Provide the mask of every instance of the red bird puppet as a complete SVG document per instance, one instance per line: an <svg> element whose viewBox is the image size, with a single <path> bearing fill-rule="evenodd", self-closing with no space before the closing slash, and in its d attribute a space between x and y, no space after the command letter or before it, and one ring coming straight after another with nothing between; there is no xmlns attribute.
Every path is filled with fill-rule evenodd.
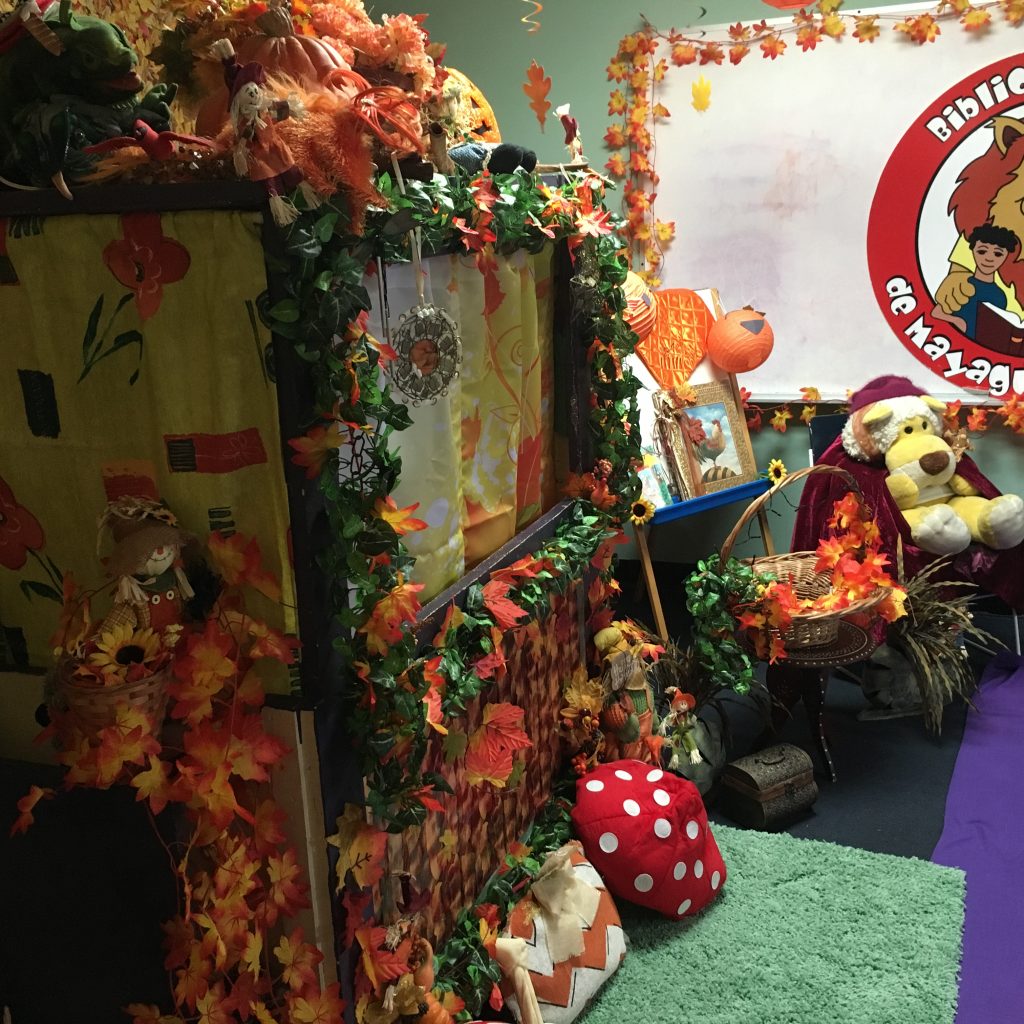
<svg viewBox="0 0 1024 1024"><path fill-rule="evenodd" d="M87 148L83 151L90 154L101 154L132 147L141 148L151 161L162 162L174 158L177 154L179 144L195 148L210 148L214 145L211 140L167 131L158 133L143 121L137 120L134 125L132 135L112 138Z"/></svg>

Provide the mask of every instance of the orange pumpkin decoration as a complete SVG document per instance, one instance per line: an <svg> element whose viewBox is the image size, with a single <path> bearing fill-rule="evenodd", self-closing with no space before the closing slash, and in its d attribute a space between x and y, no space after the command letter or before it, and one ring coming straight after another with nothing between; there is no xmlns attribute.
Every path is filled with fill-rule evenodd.
<svg viewBox="0 0 1024 1024"><path fill-rule="evenodd" d="M469 133L472 138L479 141L498 143L502 142L500 132L495 115L488 101L476 85L464 74L456 69L445 66L447 77L459 87L462 96L461 105L469 123Z"/></svg>
<svg viewBox="0 0 1024 1024"><path fill-rule="evenodd" d="M774 339L773 331L762 313L748 306L742 309L732 311L714 323L708 335L707 346L708 355L717 366L729 373L742 373L751 371L765 362L773 349Z"/></svg>
<svg viewBox="0 0 1024 1024"><path fill-rule="evenodd" d="M453 1017L432 992L427 990L424 1001L427 1007L426 1011L417 1018L417 1024L453 1024Z"/></svg>
<svg viewBox="0 0 1024 1024"><path fill-rule="evenodd" d="M240 40L235 47L239 63L257 62L263 65L268 75L285 75L306 86L318 86L333 70L349 70L349 65L333 46L317 37L295 34L289 6L285 3L271 7L256 19L257 34ZM226 86L221 86L203 102L197 115L196 131L200 136L215 137L228 121L228 94Z"/></svg>

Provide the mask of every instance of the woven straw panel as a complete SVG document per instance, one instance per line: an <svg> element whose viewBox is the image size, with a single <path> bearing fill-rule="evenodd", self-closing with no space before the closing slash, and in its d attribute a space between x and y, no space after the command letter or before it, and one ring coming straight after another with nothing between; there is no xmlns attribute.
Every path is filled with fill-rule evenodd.
<svg viewBox="0 0 1024 1024"><path fill-rule="evenodd" d="M560 756L558 717L562 687L582 662L578 603L583 597L578 586L564 596L552 597L551 611L541 622L533 621L510 633L506 639L507 672L503 678L470 705L463 725L468 736L480 725L485 703L509 702L524 708L524 729L534 745L525 751L525 770L517 787L509 791L488 785L472 786L465 781L461 760L446 765L440 736L432 738L426 768L441 773L455 791L444 799L445 815L431 814L421 828L409 830L389 848L389 873L408 874L414 890L428 894L428 902L423 912L428 937L438 943L450 934L459 912L474 902L491 874L500 867L511 844L520 838L549 797ZM446 852L441 838L449 828L455 836L454 844Z"/></svg>

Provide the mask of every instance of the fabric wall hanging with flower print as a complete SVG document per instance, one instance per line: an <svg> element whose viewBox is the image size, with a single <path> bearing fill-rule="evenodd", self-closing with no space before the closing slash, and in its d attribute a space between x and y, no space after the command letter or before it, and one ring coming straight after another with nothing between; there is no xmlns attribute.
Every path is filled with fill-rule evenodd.
<svg viewBox="0 0 1024 1024"><path fill-rule="evenodd" d="M406 545L417 559L413 579L425 585L420 600L428 600L508 541L558 500L554 469L552 328L553 322L552 248L532 256L523 249L509 256L497 256L487 274L482 276L473 256L449 255L424 260L425 300L447 310L458 324L462 343L461 369L444 398L409 409L414 426L395 438L402 455L402 478L393 496L400 506L420 503L416 513L429 527L405 537ZM399 314L416 305L417 297L411 265L398 265L385 268L387 301L393 330ZM383 340L383 327L376 309L370 320L371 332ZM378 283L373 277L365 282L371 297L377 299Z"/></svg>
<svg viewBox="0 0 1024 1024"><path fill-rule="evenodd" d="M216 530L256 537L270 572L283 584L285 605L294 606L287 540L288 515L269 331L259 317L267 285L259 219L254 213L195 213L12 219L1 223L10 269L0 290L0 321L5 327L0 353L0 597L0 671L48 668L65 574L89 589L100 583L96 562L96 520L109 500L125 493L163 499L176 510L184 528L200 536ZM270 600L257 613L275 627L294 633L290 612ZM235 555L228 541L223 553L227 573Z"/></svg>

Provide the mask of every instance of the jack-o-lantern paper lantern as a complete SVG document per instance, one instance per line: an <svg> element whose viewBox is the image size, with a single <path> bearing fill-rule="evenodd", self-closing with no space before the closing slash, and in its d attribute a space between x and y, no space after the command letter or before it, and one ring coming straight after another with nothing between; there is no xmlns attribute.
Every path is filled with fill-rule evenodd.
<svg viewBox="0 0 1024 1024"><path fill-rule="evenodd" d="M774 341L773 331L763 314L748 306L728 313L712 325L707 338L707 353L717 366L729 373L743 373L751 371L764 363L772 352Z"/></svg>
<svg viewBox="0 0 1024 1024"><path fill-rule="evenodd" d="M460 97L459 106L459 120L465 122L465 126L471 138L478 141L500 143L502 138L495 114L490 104L480 89L461 71L446 65L445 69L448 81L456 86Z"/></svg>

